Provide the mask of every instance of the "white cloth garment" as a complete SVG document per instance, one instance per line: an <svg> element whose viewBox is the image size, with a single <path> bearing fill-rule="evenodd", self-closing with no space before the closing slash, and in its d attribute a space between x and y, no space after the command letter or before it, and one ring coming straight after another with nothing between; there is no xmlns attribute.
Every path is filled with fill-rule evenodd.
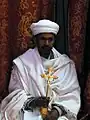
<svg viewBox="0 0 90 120"><path fill-rule="evenodd" d="M9 90L10 94L2 101L1 108L1 114L2 118L1 120L42 120L42 119L40 115L39 110L34 110L33 112L29 112L25 111L24 115L23 112L21 110L25 101L30 97L32 96L34 97L41 96L45 96L46 94L46 80L42 78L41 79L41 74L44 73L47 68L51 66L53 67L55 71L54 75L58 76L58 79L51 81L51 83L49 91L49 95L51 99L51 100L50 104L55 103L56 103L63 106L72 113L76 116L79 110L80 106L80 88L78 82L74 64L72 60L70 60L67 56L63 55L62 55L55 50L55 48L52 49L55 58L53 59L47 60L49 59L44 59L42 60L38 52L37 48L33 49L30 49L22 55L17 58L13 61L15 65L12 71L9 87ZM58 120L69 120L66 115L58 118Z"/></svg>

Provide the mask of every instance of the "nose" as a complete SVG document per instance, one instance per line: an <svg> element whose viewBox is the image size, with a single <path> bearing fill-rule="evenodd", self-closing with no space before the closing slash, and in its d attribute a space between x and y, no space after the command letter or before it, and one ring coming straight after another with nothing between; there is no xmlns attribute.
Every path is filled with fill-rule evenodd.
<svg viewBox="0 0 90 120"><path fill-rule="evenodd" d="M49 40L45 40L45 45L49 45Z"/></svg>

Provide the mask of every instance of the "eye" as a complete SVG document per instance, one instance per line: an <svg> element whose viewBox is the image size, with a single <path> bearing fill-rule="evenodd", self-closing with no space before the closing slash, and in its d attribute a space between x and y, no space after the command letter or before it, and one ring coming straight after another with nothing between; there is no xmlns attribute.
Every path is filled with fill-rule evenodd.
<svg viewBox="0 0 90 120"><path fill-rule="evenodd" d="M50 42L54 42L54 38L49 38L48 41Z"/></svg>
<svg viewBox="0 0 90 120"><path fill-rule="evenodd" d="M49 38L49 41L54 41L54 38Z"/></svg>

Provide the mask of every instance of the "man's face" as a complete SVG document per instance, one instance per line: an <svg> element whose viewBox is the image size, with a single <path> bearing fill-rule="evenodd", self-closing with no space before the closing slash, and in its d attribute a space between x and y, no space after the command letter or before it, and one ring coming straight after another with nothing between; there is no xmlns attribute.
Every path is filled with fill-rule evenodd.
<svg viewBox="0 0 90 120"><path fill-rule="evenodd" d="M36 40L36 44L38 48L39 52L42 57L48 58L48 56L49 56L54 43L55 36L51 33L43 33L38 35L37 34Z"/></svg>

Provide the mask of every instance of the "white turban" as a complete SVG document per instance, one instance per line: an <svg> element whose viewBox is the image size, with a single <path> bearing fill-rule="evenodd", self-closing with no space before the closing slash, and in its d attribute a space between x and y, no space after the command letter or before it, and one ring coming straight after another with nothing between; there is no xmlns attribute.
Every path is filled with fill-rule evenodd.
<svg viewBox="0 0 90 120"><path fill-rule="evenodd" d="M56 23L49 20L43 19L45 20L40 20L40 21L36 23L32 23L30 27L31 31L32 31L33 35L36 35L40 33L54 33L56 35L58 33L59 29L59 25Z"/></svg>

